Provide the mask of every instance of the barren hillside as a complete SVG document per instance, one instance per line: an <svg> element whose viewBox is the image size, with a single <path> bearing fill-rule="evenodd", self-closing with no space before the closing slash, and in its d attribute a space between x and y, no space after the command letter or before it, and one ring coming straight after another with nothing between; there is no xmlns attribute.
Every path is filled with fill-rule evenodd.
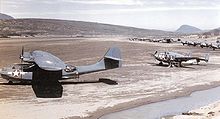
<svg viewBox="0 0 220 119"><path fill-rule="evenodd" d="M75 21L62 20L48 19L11 19L9 20L0 20L0 34L19 35L25 34L34 35L38 34L45 35L96 35L116 35L137 36L145 36L154 35L158 36L165 35L172 35L175 33L157 30L153 30L143 29L131 27L122 26L105 24L89 22Z"/></svg>
<svg viewBox="0 0 220 119"><path fill-rule="evenodd" d="M13 17L2 13L0 13L0 19L15 19Z"/></svg>

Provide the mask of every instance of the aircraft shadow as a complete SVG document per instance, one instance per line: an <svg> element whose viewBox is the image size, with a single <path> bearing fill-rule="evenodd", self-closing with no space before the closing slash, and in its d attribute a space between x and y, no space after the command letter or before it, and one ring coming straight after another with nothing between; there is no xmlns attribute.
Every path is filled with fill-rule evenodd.
<svg viewBox="0 0 220 119"><path fill-rule="evenodd" d="M149 64L152 66L156 66L165 67L169 67L169 65L167 64L160 64L148 62L146 63ZM185 66L179 67L173 66L173 68L183 68L196 69L194 67L190 67L193 65L183 65ZM192 64L194 65L196 64ZM199 63L199 65L200 65L200 64Z"/></svg>
<svg viewBox="0 0 220 119"><path fill-rule="evenodd" d="M79 82L72 82L68 81L67 83L67 81L63 82L54 81L50 82L52 81L40 81L32 83L30 82L14 83L11 84L7 83L0 83L0 85L31 85L34 92L36 96L36 97L41 98L61 98L63 93L63 89L62 85L80 84L93 83L104 83L110 85L115 85L119 84L115 81L110 79L105 78L101 78L97 81L93 81Z"/></svg>
<svg viewBox="0 0 220 119"><path fill-rule="evenodd" d="M115 81L110 79L104 78L99 78L99 80L97 81L88 81L80 82L66 81L61 81L60 84L63 85L80 84L95 83L104 83L110 85L115 85L119 84ZM0 85L32 85L32 83L30 82L18 82L16 83L10 83L12 84L8 83L0 83Z"/></svg>
<svg viewBox="0 0 220 119"><path fill-rule="evenodd" d="M36 96L36 97L41 98L61 98L63 93L63 86L57 81L50 82L48 81L40 81L39 83L39 81L35 83L32 83L32 88Z"/></svg>
<svg viewBox="0 0 220 119"><path fill-rule="evenodd" d="M94 83L104 83L110 85L115 85L119 84L115 81L110 79L104 78L99 78L99 80L97 81L91 81L77 82L65 82L67 81L63 82L59 82L63 85L67 85L76 84L81 84Z"/></svg>

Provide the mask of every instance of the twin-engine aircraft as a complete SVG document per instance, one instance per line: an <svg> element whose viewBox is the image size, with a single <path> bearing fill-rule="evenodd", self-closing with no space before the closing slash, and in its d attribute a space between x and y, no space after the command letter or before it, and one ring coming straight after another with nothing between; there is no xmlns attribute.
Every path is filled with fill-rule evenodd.
<svg viewBox="0 0 220 119"><path fill-rule="evenodd" d="M46 86L52 86L52 90L54 87L55 93L53 92L52 91L49 97L61 97L63 93L59 91L63 88L62 87L59 81L60 80L68 79L79 78L79 75L106 70L111 69L118 68L122 66L121 54L120 49L119 49L115 47L111 47L107 52L101 60L94 64L85 66L74 66L64 63L62 60L48 52L36 50L31 52L24 52L23 48L22 47L22 52L20 56L22 63L18 64L14 64L13 66L9 67L5 67L0 70L1 77L7 80L9 84L13 84L15 82L30 82L32 83L32 87L34 90L37 97L47 97L49 96L42 94L49 91L46 90L50 89ZM39 90L44 92L40 94L37 94L37 91L34 89L39 89ZM58 95L57 93L56 95L58 89Z"/></svg>
<svg viewBox="0 0 220 119"><path fill-rule="evenodd" d="M152 55L153 57L160 62L159 65L163 65L163 63L168 63L168 67L174 67L172 66L181 67L183 66L182 62L185 62L191 60L196 60L197 64L201 61L203 61L208 62L209 58L209 57L208 53L207 56L206 54L204 58L198 57L194 57L189 55L185 55L174 52L164 52L158 53L157 51L153 54Z"/></svg>

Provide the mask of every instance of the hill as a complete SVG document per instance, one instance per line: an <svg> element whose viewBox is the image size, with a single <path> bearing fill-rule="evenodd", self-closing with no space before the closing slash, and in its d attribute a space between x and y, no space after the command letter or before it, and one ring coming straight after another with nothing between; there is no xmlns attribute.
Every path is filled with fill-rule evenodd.
<svg viewBox="0 0 220 119"><path fill-rule="evenodd" d="M217 29L210 30L205 32L200 35L202 35L206 37L211 37L220 36L220 28L215 28Z"/></svg>
<svg viewBox="0 0 220 119"><path fill-rule="evenodd" d="M14 18L8 15L0 13L0 20L9 19L14 19Z"/></svg>
<svg viewBox="0 0 220 119"><path fill-rule="evenodd" d="M47 19L12 19L8 20L0 20L0 34L4 34L6 33L10 35L19 35L26 34L37 35L35 34L42 35L81 35L79 36L88 35L116 35L137 36L147 36L152 35L156 36L167 35L171 35L175 34L173 32L169 32L158 30L153 30L145 29L130 27L115 25L96 23L92 22L74 21L65 20Z"/></svg>
<svg viewBox="0 0 220 119"><path fill-rule="evenodd" d="M201 32L202 30L193 26L187 25L181 25L183 26L179 26L181 27L177 29L176 32L181 33L188 34Z"/></svg>

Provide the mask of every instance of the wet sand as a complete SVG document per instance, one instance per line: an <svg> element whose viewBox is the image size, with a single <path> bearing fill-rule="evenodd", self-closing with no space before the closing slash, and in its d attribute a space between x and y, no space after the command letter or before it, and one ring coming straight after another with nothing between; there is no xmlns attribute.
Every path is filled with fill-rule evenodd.
<svg viewBox="0 0 220 119"><path fill-rule="evenodd" d="M220 117L220 101L218 101L213 103L212 103L206 106L200 107L202 108L192 110L187 112L183 112L182 115L170 116L165 117L162 119L219 119Z"/></svg>
<svg viewBox="0 0 220 119"><path fill-rule="evenodd" d="M116 46L120 48L122 52L123 62L123 68L90 74L81 76L80 79L74 79L72 80L81 82L86 81L95 81L101 78L106 78L117 81L119 85L109 85L101 83L64 85L63 97L59 99L44 99L36 98L30 85L25 86L17 85L0 85L0 116L5 119L14 118L18 119L35 118L85 118L95 119L105 114L117 111L134 107L141 105L186 95L190 94L193 91L211 88L220 85L220 81L217 74L220 70L220 50L212 51L211 49L183 46L178 43L170 44L158 43L132 42L123 37L109 38L105 37L101 38L35 38L0 40L0 67L4 67L13 63L20 62L19 57L22 46L25 46L25 51L36 50L36 49L50 52L59 57L66 62L77 66L95 63L97 61L103 56L109 47ZM157 63L150 55L150 53L154 53L156 50L161 51L191 52L195 55L202 56L206 53L210 53L210 62L206 64L202 62L200 65L187 66L186 68L169 68L155 65Z"/></svg>

